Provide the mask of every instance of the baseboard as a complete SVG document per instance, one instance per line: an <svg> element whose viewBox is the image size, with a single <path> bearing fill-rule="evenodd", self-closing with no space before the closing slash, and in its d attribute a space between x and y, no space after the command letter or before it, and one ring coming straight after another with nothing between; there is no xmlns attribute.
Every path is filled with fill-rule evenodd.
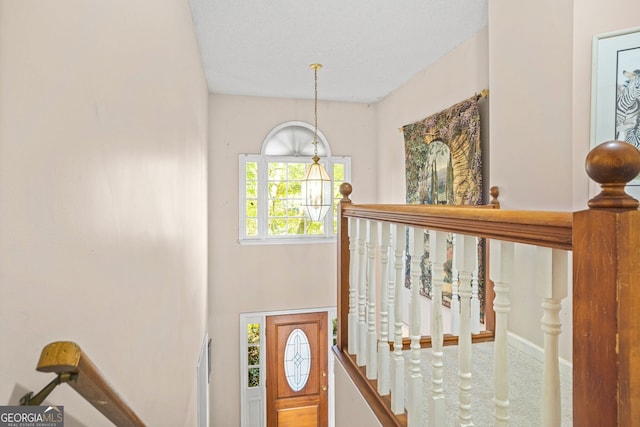
<svg viewBox="0 0 640 427"><path fill-rule="evenodd" d="M544 349L533 343L511 332L507 332L507 339L508 345L524 353L528 356L542 363L544 362ZM559 358L559 368L562 375L572 375L572 363L562 358Z"/></svg>

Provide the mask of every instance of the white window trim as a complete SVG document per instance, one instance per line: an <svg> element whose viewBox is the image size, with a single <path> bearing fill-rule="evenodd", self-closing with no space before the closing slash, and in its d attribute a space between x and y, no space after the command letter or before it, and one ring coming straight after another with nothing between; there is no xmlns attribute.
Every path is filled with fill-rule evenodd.
<svg viewBox="0 0 640 427"><path fill-rule="evenodd" d="M266 184L268 180L267 162L282 162L311 163L311 159L293 156L267 156L260 154L240 154L239 159L239 215L238 242L243 245L287 244L336 243L336 237L333 233L333 223L334 219L333 208L328 212L324 219L324 229L327 230L324 235L274 236L269 236L267 232L267 210L258 208L258 217L259 231L257 236L246 236L246 172L245 165L249 162L258 162L258 206L268 206ZM321 157L320 161L331 174L333 180L333 164L344 164L344 182L351 182L351 157L346 156Z"/></svg>

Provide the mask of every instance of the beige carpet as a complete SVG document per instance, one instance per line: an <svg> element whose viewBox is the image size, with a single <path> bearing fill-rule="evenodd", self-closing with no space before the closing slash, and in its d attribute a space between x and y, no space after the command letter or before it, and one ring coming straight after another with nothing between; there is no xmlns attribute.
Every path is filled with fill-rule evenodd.
<svg viewBox="0 0 640 427"><path fill-rule="evenodd" d="M540 424L540 405L543 364L518 350L510 347L509 352L509 371L510 425L514 427L547 427ZM473 421L475 426L486 427L493 426L493 386L492 382L493 360L493 342L473 344L473 360L472 373L474 386L472 403L473 411ZM444 360L445 394L447 402L447 411L448 417L446 426L457 426L458 408L457 353L457 346L446 346L444 352ZM572 426L572 379L570 375L565 375L561 373L562 421L562 426ZM422 353L422 372L425 386L427 402L431 394L430 367L431 349L424 349ZM409 357L408 350L404 356Z"/></svg>

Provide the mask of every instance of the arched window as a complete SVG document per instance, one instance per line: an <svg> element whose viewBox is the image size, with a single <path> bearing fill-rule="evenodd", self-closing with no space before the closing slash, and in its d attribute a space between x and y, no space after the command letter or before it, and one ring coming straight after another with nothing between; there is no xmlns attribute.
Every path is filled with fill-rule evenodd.
<svg viewBox="0 0 640 427"><path fill-rule="evenodd" d="M324 165L332 179L334 190L334 206L322 222L313 222L306 218L302 206L303 198L301 190L304 173L311 163L314 152L313 143L314 127L304 122L290 121L279 125L269 132L263 142L260 154L241 154L239 160L240 181L239 236L241 243L289 243L319 241L333 241L337 230L336 208L340 198L339 187L341 183L350 180L350 157L333 157L325 136L319 130L317 149L320 161Z"/></svg>

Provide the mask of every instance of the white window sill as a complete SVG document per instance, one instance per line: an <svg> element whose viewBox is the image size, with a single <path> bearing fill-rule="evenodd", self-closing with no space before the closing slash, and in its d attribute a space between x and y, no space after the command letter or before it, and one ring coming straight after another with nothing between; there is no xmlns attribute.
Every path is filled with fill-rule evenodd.
<svg viewBox="0 0 640 427"><path fill-rule="evenodd" d="M300 238L286 237L272 237L265 239L239 239L238 242L241 245L267 245L290 244L301 244L336 243L336 236L326 237L322 236L304 237Z"/></svg>

